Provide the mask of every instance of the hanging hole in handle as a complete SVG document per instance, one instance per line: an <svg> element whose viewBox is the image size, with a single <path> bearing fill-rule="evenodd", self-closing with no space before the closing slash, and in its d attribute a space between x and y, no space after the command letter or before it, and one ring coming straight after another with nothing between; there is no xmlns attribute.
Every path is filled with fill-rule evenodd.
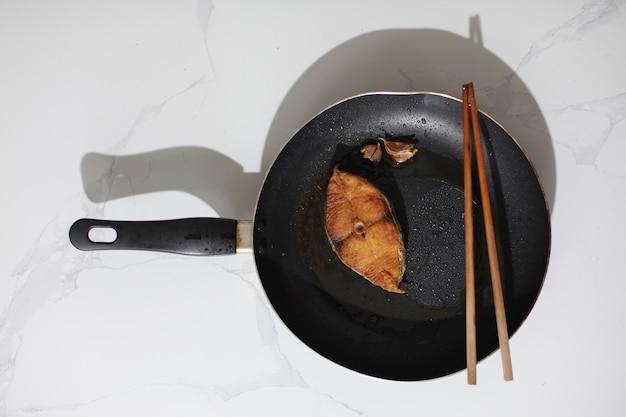
<svg viewBox="0 0 626 417"><path fill-rule="evenodd" d="M117 238L117 233L115 229L111 227L91 227L88 232L88 238L92 243L107 244L113 243Z"/></svg>

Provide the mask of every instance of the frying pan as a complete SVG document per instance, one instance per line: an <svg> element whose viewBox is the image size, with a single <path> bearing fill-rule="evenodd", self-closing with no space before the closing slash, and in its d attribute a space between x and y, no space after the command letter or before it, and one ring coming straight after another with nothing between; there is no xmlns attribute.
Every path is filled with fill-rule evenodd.
<svg viewBox="0 0 626 417"><path fill-rule="evenodd" d="M144 249L195 255L218 255L236 252L246 235L252 234L252 247L260 279L271 304L286 326L304 343L324 357L353 371L380 378L406 381L432 379L465 369L464 256L462 166L462 104L457 98L433 93L372 93L349 98L330 107L309 121L288 141L269 170L258 199L251 230L246 231L246 223L230 219L202 218L139 222L80 219L70 227L70 241L81 250ZM550 253L550 220L544 193L531 162L508 132L484 112L479 114L495 226L509 331L512 335L529 314L541 289ZM334 165L368 179L390 199L403 232L406 249L405 294L389 293L371 284L344 265L331 248L324 231L324 210L326 186ZM497 335L479 200L475 198L477 352L479 361L498 348ZM358 148L381 137L414 142L419 150L415 157L400 166L385 160L377 168L359 158ZM103 242L89 238L93 228L113 228L118 235L113 242Z"/></svg>

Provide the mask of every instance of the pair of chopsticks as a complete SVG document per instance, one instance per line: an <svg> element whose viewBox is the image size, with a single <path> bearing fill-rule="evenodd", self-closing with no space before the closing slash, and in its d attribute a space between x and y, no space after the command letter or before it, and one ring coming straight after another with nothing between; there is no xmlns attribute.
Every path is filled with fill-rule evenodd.
<svg viewBox="0 0 626 417"><path fill-rule="evenodd" d="M508 333L500 273L489 193L485 169L477 107L474 92L473 83L463 85L463 101L464 169L465 252L466 262L466 322L467 368L468 384L476 385L476 366L477 360L476 341L475 284L474 251L473 220L472 213L472 159L471 128L473 128L474 150L476 156L483 213L494 301L497 328L503 368L504 380L509 381L513 380Z"/></svg>

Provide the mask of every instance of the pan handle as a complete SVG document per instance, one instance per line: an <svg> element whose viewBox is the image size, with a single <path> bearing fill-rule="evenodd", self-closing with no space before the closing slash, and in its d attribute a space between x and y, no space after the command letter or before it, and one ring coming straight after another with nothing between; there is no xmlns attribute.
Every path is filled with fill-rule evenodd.
<svg viewBox="0 0 626 417"><path fill-rule="evenodd" d="M216 255L235 254L237 247L237 221L232 219L214 218L187 218L171 220L143 221L116 221L85 218L76 221L70 228L69 237L72 244L78 249L86 251L97 250L143 250L165 252L189 255Z"/></svg>

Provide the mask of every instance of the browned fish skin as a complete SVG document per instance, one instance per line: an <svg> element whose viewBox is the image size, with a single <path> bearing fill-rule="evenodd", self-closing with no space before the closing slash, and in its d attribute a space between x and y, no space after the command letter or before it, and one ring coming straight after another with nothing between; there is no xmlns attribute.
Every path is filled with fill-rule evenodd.
<svg viewBox="0 0 626 417"><path fill-rule="evenodd" d="M405 250L401 231L393 213L391 205L385 196L375 187L362 177L342 171L335 166L327 188L327 195L325 209L325 225L327 234L334 250L344 264L374 284L390 292L401 293L407 292L398 286L405 271Z"/></svg>

